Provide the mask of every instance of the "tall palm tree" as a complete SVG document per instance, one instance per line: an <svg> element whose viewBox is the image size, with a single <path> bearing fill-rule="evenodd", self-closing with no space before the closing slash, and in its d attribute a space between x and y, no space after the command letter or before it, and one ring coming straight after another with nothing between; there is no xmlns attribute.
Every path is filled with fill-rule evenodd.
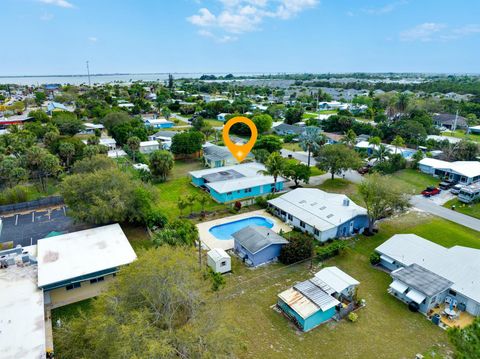
<svg viewBox="0 0 480 359"><path fill-rule="evenodd" d="M402 137L397 135L393 140L391 143L395 148L395 154L397 154L398 149L400 146L400 148L405 146L405 142L403 138Z"/></svg>
<svg viewBox="0 0 480 359"><path fill-rule="evenodd" d="M373 151L372 157L376 159L381 163L385 160L389 153L389 151L387 147L385 145L381 144Z"/></svg>
<svg viewBox="0 0 480 359"><path fill-rule="evenodd" d="M265 169L257 172L266 176L272 176L274 179L274 192L276 191L277 187L276 187L278 176L280 176L284 173L286 164L286 160L277 152L272 152L269 156L265 162Z"/></svg>
<svg viewBox="0 0 480 359"><path fill-rule="evenodd" d="M139 150L140 144L140 140L137 136L133 136L127 139L127 145L132 152L133 162L135 163L136 152Z"/></svg>
<svg viewBox="0 0 480 359"><path fill-rule="evenodd" d="M320 148L325 142L325 136L321 134L320 128L313 126L305 127L305 131L299 136L299 143L302 149L308 152L308 157L307 164L310 168L310 163L311 153L318 152Z"/></svg>
<svg viewBox="0 0 480 359"><path fill-rule="evenodd" d="M406 110L410 100L409 95L405 93L400 93L397 99L396 105L396 109L401 113L405 113Z"/></svg>
<svg viewBox="0 0 480 359"><path fill-rule="evenodd" d="M357 137L355 131L354 133L353 129L349 129L342 140L342 141L347 147L352 148L355 146Z"/></svg>

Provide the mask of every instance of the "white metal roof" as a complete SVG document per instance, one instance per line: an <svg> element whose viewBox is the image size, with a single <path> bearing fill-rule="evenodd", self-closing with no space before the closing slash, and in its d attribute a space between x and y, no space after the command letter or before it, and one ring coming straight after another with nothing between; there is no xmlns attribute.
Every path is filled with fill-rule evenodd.
<svg viewBox="0 0 480 359"><path fill-rule="evenodd" d="M0 357L5 358L34 358L36 359L45 358L45 332L44 309L44 300L43 291L37 287L37 269L35 265L24 267L11 266L6 269L0 269L0 286L1 290L0 301Z"/></svg>
<svg viewBox="0 0 480 359"><path fill-rule="evenodd" d="M446 248L413 234L397 234L376 248L377 253L384 254L405 266L416 264L452 282L453 282L452 289L480 303L480 267L480 250L461 246L455 246L451 248Z"/></svg>
<svg viewBox="0 0 480 359"><path fill-rule="evenodd" d="M37 242L38 262L38 286L41 287L81 276L131 263L136 259L136 255L127 238L118 223L48 238L42 239Z"/></svg>
<svg viewBox="0 0 480 359"><path fill-rule="evenodd" d="M325 192L318 189L304 188L298 188L274 199L267 201L271 204L292 215L302 221L322 231L328 230L346 222L359 215L366 215L367 211L350 200L346 195ZM348 202L348 205L344 205Z"/></svg>
<svg viewBox="0 0 480 359"><path fill-rule="evenodd" d="M224 250L220 248L214 248L208 252L207 255L215 261L217 261L225 259L229 259L230 257L225 250Z"/></svg>
<svg viewBox="0 0 480 359"><path fill-rule="evenodd" d="M394 280L390 285L389 287L390 287L398 292L403 294L406 290L408 287L406 284L398 280Z"/></svg>
<svg viewBox="0 0 480 359"><path fill-rule="evenodd" d="M417 303L417 304L421 304L426 297L425 295L414 289L410 289L407 293L406 296L410 299Z"/></svg>
<svg viewBox="0 0 480 359"><path fill-rule="evenodd" d="M339 293L353 285L355 286L360 283L349 275L339 269L338 267L333 266L331 267L326 267L321 270L315 274L315 277L319 279L325 283Z"/></svg>
<svg viewBox="0 0 480 359"><path fill-rule="evenodd" d="M156 140L153 140L149 141L144 141L140 142L140 147L155 146L160 146L160 143Z"/></svg>
<svg viewBox="0 0 480 359"><path fill-rule="evenodd" d="M462 161L450 162L439 160L432 158L423 158L418 164L446 171L455 172L461 175L472 178L473 177L480 176L480 161Z"/></svg>

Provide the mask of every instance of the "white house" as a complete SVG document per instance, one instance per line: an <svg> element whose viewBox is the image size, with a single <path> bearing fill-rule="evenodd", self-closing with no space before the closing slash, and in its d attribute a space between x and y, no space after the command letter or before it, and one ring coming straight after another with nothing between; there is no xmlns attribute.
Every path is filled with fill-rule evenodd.
<svg viewBox="0 0 480 359"><path fill-rule="evenodd" d="M337 194L325 192L318 189L306 188L299 188L268 201L269 206L274 212L279 217L285 222L303 231L311 234L317 239L322 242L332 238L350 236L356 233L362 233L364 229L368 226L368 219L366 209L357 205L346 196L342 194Z"/></svg>
<svg viewBox="0 0 480 359"><path fill-rule="evenodd" d="M139 149L140 153L145 154L149 154L155 151L160 149L160 143L157 141L142 141L141 143L140 141L140 145Z"/></svg>
<svg viewBox="0 0 480 359"><path fill-rule="evenodd" d="M480 161L463 161L449 162L431 158L425 158L418 162L419 168L422 172L436 176L440 178L458 182L461 184L468 185L480 181Z"/></svg>
<svg viewBox="0 0 480 359"><path fill-rule="evenodd" d="M230 256L226 252L226 251L220 248L214 248L207 253L207 264L211 267L213 271L223 274L231 271L231 260Z"/></svg>
<svg viewBox="0 0 480 359"><path fill-rule="evenodd" d="M95 134L95 130L100 130L100 131L104 130L104 126L101 124L99 124L89 123L88 122L83 124L84 126L84 130L80 133L87 134Z"/></svg>
<svg viewBox="0 0 480 359"><path fill-rule="evenodd" d="M217 120L220 121L225 122L226 120L226 116L228 116L228 114L226 113L221 113L217 115Z"/></svg>
<svg viewBox="0 0 480 359"><path fill-rule="evenodd" d="M389 291L402 301L409 303L415 302L419 311L426 313L434 306L452 302L458 310L467 312L476 316L480 316L480 250L461 246L455 246L447 248L427 240L414 234L396 234L374 250L380 255L380 264L390 271L394 280L391 284Z"/></svg>

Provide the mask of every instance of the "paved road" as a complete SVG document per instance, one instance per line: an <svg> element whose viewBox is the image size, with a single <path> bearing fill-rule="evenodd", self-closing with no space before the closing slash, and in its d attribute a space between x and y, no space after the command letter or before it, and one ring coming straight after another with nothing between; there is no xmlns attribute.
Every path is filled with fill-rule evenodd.
<svg viewBox="0 0 480 359"><path fill-rule="evenodd" d="M305 164L309 163L308 162L308 154L304 152L292 151L284 149L281 149L281 153L282 157L288 158L292 158L296 159ZM310 162L310 166L315 166L316 164L316 160L311 155Z"/></svg>
<svg viewBox="0 0 480 359"><path fill-rule="evenodd" d="M413 196L411 199L411 204L418 209L435 215L480 232L480 220L446 208L439 205L435 202L421 196Z"/></svg>

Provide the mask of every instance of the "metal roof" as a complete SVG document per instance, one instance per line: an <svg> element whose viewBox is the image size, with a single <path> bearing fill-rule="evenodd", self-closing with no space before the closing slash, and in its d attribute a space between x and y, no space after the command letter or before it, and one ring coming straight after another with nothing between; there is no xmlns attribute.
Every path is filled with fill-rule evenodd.
<svg viewBox="0 0 480 359"><path fill-rule="evenodd" d="M211 183L219 182L223 181L239 179L240 178L245 177L245 176L238 172L232 169L226 169L228 170L220 171L216 172L205 175L202 177L206 182Z"/></svg>
<svg viewBox="0 0 480 359"><path fill-rule="evenodd" d="M452 172L471 178L473 177L480 176L480 161L460 161L450 162L439 160L432 158L425 158L419 161L419 165L422 165L434 168L435 169Z"/></svg>
<svg viewBox="0 0 480 359"><path fill-rule="evenodd" d="M310 280L308 280L297 284L292 287L301 293L316 305L323 311L325 311L333 307L334 307L340 303L337 299L333 297L324 291L318 286Z"/></svg>
<svg viewBox="0 0 480 359"><path fill-rule="evenodd" d="M394 279L399 280L412 288L413 288L429 297L444 291L449 288L450 288L453 283L446 279L416 264L411 265L395 271L391 274Z"/></svg>
<svg viewBox="0 0 480 359"><path fill-rule="evenodd" d="M274 199L267 201L272 205L288 213L318 230L323 231L333 228L350 220L359 215L366 215L366 209L357 205L346 196L342 194L329 193L318 189L308 188L298 188Z"/></svg>
<svg viewBox="0 0 480 359"><path fill-rule="evenodd" d="M278 297L304 319L308 318L313 314L319 311L319 307L299 292L293 288L289 288L278 295Z"/></svg>
<svg viewBox="0 0 480 359"><path fill-rule="evenodd" d="M240 243L243 247L253 254L257 253L267 247L274 244L288 244L289 242L285 239L270 229L266 227L262 226L248 226L232 234L232 236L236 242Z"/></svg>
<svg viewBox="0 0 480 359"><path fill-rule="evenodd" d="M416 235L412 234L399 234L392 237L381 245L375 249L377 252L388 256L403 266L408 266L415 263L432 272L448 280L453 283L451 289L480 303L480 267L480 250L461 246L455 246L451 248L446 248Z"/></svg>
<svg viewBox="0 0 480 359"><path fill-rule="evenodd" d="M224 250L220 248L214 248L208 252L207 255L215 261L221 260L224 259L229 259L230 257L225 250Z"/></svg>
<svg viewBox="0 0 480 359"><path fill-rule="evenodd" d="M317 278L331 288L333 288L336 292L340 293L349 287L359 285L359 282L347 274L336 267L332 266L333 267L328 267L324 268L314 275Z"/></svg>

